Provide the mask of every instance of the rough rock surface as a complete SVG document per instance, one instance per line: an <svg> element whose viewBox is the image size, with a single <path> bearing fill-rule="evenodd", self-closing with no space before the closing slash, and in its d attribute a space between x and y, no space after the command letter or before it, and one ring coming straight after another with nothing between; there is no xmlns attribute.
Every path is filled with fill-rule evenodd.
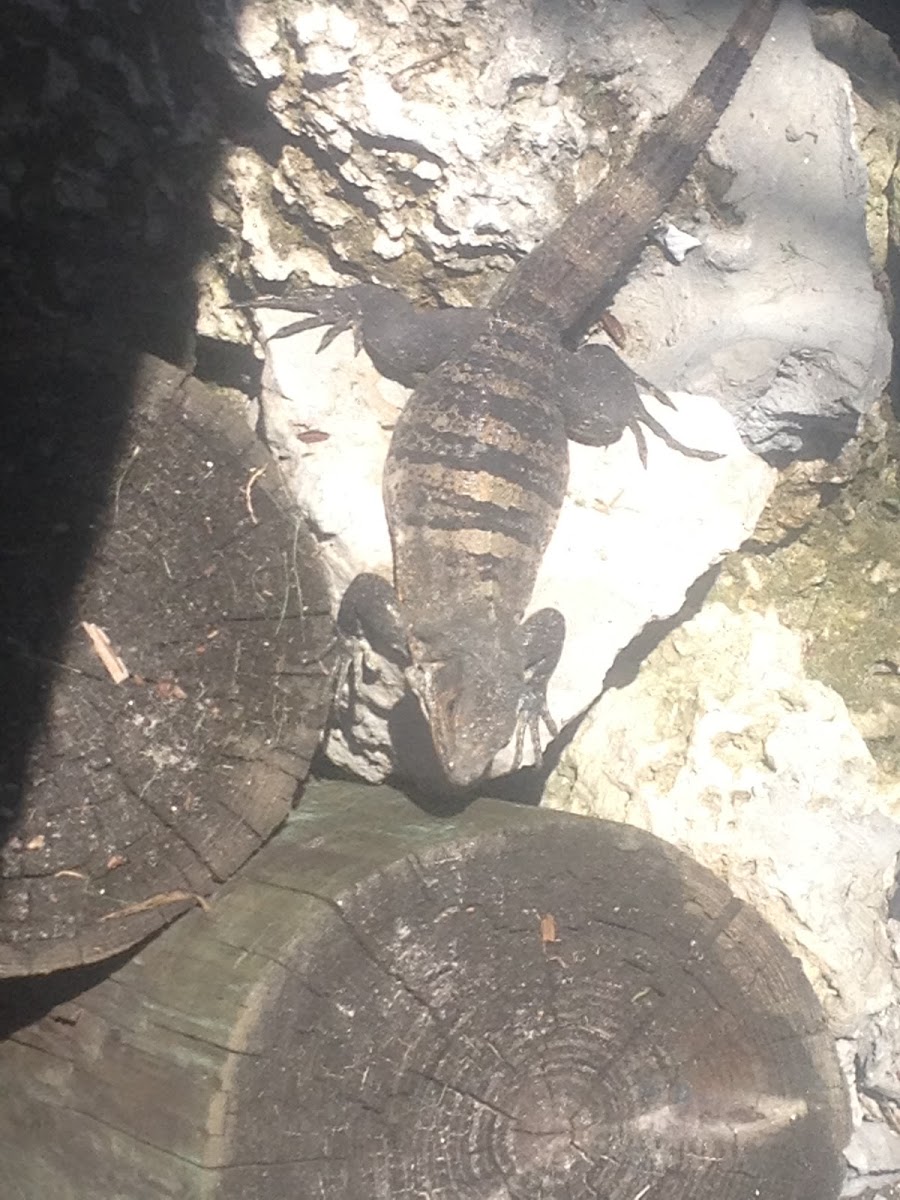
<svg viewBox="0 0 900 1200"><path fill-rule="evenodd" d="M804 658L807 673L840 693L879 767L888 775L900 779L900 543L897 537L896 509L900 478L900 427L886 405L866 421L861 439L834 464L800 464L780 476L778 487L749 547L727 559L709 596L734 608L764 612L772 607L784 625L807 634ZM828 501L817 512L809 512L824 496Z"/></svg>
<svg viewBox="0 0 900 1200"><path fill-rule="evenodd" d="M813 13L811 27L817 47L830 59L848 72L853 82L856 142L865 161L869 179L869 200L867 210L867 233L874 264L879 271L891 268L891 259L900 243L900 157L900 63L894 50L900 43L897 31L898 10L891 4L884 4L879 29L874 28L861 16L849 9L829 9ZM893 44L885 31L892 21L895 29ZM860 11L864 13L867 5L861 4Z"/></svg>

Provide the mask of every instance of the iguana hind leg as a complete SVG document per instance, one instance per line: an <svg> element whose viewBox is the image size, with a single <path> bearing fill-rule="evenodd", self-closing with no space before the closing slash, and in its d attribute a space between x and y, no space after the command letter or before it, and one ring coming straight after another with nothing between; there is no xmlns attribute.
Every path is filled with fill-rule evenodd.
<svg viewBox="0 0 900 1200"><path fill-rule="evenodd" d="M356 576L345 591L340 604L336 624L342 644L339 657L332 704L339 709L342 693L349 682L351 689L347 707L353 706L352 689L361 681L364 661L363 639L379 655L405 669L410 659L395 590L382 576L366 572Z"/></svg>

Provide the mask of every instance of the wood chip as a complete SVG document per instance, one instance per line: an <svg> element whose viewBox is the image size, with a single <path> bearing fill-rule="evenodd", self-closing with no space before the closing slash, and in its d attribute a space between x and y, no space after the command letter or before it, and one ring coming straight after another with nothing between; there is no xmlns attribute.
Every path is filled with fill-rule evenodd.
<svg viewBox="0 0 900 1200"><path fill-rule="evenodd" d="M107 671L114 683L121 684L129 677L129 671L120 657L113 651L110 640L104 631L98 625L82 620L81 625L89 638L93 650Z"/></svg>
<svg viewBox="0 0 900 1200"><path fill-rule="evenodd" d="M624 327L610 310L606 310L601 316L600 320L600 324L610 338L619 349L624 349L627 343L627 339Z"/></svg>

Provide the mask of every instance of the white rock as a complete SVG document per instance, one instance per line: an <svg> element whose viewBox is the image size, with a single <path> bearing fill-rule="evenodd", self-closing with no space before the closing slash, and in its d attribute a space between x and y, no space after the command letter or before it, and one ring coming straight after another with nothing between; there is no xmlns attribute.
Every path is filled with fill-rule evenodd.
<svg viewBox="0 0 900 1200"><path fill-rule="evenodd" d="M858 1062L861 1084L869 1094L900 1109L900 1008L895 1007L873 1019L872 1027L860 1044Z"/></svg>
<svg viewBox="0 0 900 1200"><path fill-rule="evenodd" d="M269 80L281 77L284 73L278 53L281 33L277 17L269 4L252 3L241 7L235 18L235 37L244 54L253 61L262 78Z"/></svg>
<svg viewBox="0 0 900 1200"><path fill-rule="evenodd" d="M725 199L747 215L744 227L708 231L709 254L691 254L682 268L647 275L621 291L617 300L627 311L641 341L640 369L661 386L713 392L724 399L749 444L763 453L790 457L805 445L810 457L834 455L842 439L828 428L835 421L846 437L853 425L845 404L862 413L874 403L889 369L890 346L881 299L873 285L864 223L869 180L855 144L851 87L845 73L815 53L810 40L807 15L795 4L784 4L763 52L751 70L734 105L710 140L711 156L729 162L736 175ZM735 240L741 248L740 271L727 262ZM752 122L737 121L743 104L755 114ZM852 310L855 332L848 337L843 321ZM753 258L744 255L747 235L753 239Z"/></svg>
<svg viewBox="0 0 900 1200"><path fill-rule="evenodd" d="M700 248L703 244L701 240L671 224L666 224L663 228L656 232L655 239L666 251L675 262L682 263L690 250Z"/></svg>
<svg viewBox="0 0 900 1200"><path fill-rule="evenodd" d="M353 59L353 52L357 45L358 23L344 14L336 5L320 5L309 8L303 4L294 20L293 25L297 40L305 48L304 70L310 74L325 78L341 76L350 69Z"/></svg>
<svg viewBox="0 0 900 1200"><path fill-rule="evenodd" d="M404 250L404 244L402 238L390 236L387 232L381 231L373 238L373 251L381 258L387 261L400 257Z"/></svg>
<svg viewBox="0 0 900 1200"><path fill-rule="evenodd" d="M880 1121L864 1121L855 1131L844 1153L852 1171L842 1194L852 1196L872 1186L887 1186L900 1181L900 1135Z"/></svg>
<svg viewBox="0 0 900 1200"><path fill-rule="evenodd" d="M900 849L900 827L886 811L889 801L878 789L875 764L838 694L804 676L801 637L782 626L774 614L734 613L718 602L705 608L653 652L630 687L609 690L587 716L547 785L546 802L552 806L633 823L687 850L726 881L735 893L767 918L801 958L838 1034L858 1036L869 1015L885 1010L895 999L894 964L886 929L887 899Z"/></svg>

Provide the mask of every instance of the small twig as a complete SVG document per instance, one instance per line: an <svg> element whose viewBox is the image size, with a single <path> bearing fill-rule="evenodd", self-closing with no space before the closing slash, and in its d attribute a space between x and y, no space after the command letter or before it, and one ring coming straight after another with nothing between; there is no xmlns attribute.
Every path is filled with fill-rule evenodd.
<svg viewBox="0 0 900 1200"><path fill-rule="evenodd" d="M204 912L210 912L210 904L199 894L183 890L176 890L158 894L144 900L127 905L115 911L100 917L101 922L138 914L158 908L188 900L195 902Z"/></svg>
<svg viewBox="0 0 900 1200"><path fill-rule="evenodd" d="M254 469L251 473L245 486L244 492L247 511L253 524L257 525L259 522L253 507L251 491L255 483L266 471L266 466Z"/></svg>
<svg viewBox="0 0 900 1200"><path fill-rule="evenodd" d="M118 519L120 493L124 480L136 459L141 451L141 446L135 446L132 450L128 461L123 469L120 473L115 486L114 495L114 515Z"/></svg>
<svg viewBox="0 0 900 1200"><path fill-rule="evenodd" d="M276 635L279 633L286 617L289 606L292 587L296 589L299 615L301 620L301 633L303 628L303 596L298 567L298 557L297 553L300 530L300 522L296 520L292 547L290 565L284 560L286 580L281 609L276 627Z"/></svg>
<svg viewBox="0 0 900 1200"><path fill-rule="evenodd" d="M428 56L418 60L398 70L392 74L391 79L395 85L406 77L419 72L446 59L452 51L448 48L438 51Z"/></svg>

